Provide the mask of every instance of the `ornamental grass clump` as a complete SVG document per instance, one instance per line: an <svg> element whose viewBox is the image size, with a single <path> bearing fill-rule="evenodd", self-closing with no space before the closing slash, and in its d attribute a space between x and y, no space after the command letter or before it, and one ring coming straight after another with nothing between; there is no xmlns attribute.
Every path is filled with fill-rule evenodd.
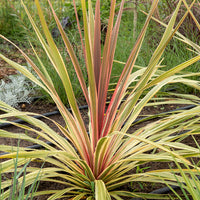
<svg viewBox="0 0 200 200"><path fill-rule="evenodd" d="M28 165L30 162L30 160L22 166L20 170L18 168L18 154L17 154L15 159L13 159L14 167L13 173L12 176L12 182L9 187L9 195L4 196L4 192L5 190L1 188L1 184L3 181L1 180L8 178L6 177L2 177L2 175L1 173L0 180L0 196L2 200L4 199L9 200L29 200L27 199L33 200L34 196L34 192L38 190L37 189L39 184L39 182L37 182L39 176L39 172L34 178L34 182L31 183L28 189L25 185L26 173L26 169ZM21 176L22 181L21 184L18 184L18 180ZM19 140L18 143L19 145Z"/></svg>
<svg viewBox="0 0 200 200"><path fill-rule="evenodd" d="M37 191L34 196L49 194L49 200L62 198L69 199L95 199L99 200L110 199L119 199L137 197L153 199L160 199L160 195L126 191L123 186L129 183L142 182L178 184L172 172L168 169L150 170L139 173L134 173L134 169L144 164L148 165L151 162L170 162L175 160L179 163L187 163L190 167L189 157L199 157L199 149L182 143L181 139L193 134L199 134L200 106L198 106L199 98L188 94L182 96L188 104L198 105L190 110L173 112L163 118L131 131L132 124L138 117L142 109L153 99L160 89L168 84L182 83L200 90L199 82L188 79L180 71L200 60L200 54L166 71L161 70L162 55L167 45L182 23L189 12L189 8L178 24L174 26L179 9L182 3L187 4L186 0L180 0L158 46L152 55L148 65L133 72L134 65L139 53L149 23L159 0L154 0L146 20L119 78L109 104L107 105L107 97L112 68L114 64L114 57L121 17L125 1L122 0L117 16L115 12L116 0L111 1L109 18L105 42L102 50L101 37L100 4L100 0L96 0L95 13L93 10L91 0L86 7L86 0L81 0L83 21L83 33L79 21L74 0L74 7L77 18L77 24L80 35L88 78L86 85L80 64L64 30L61 25L49 0L49 4L66 48L74 67L88 107L89 123L85 124L78 107L67 68L47 26L39 0L35 0L35 2L42 27L42 32L35 23L25 5L22 3L39 41L52 65L59 76L65 89L71 111L69 111L61 100L45 67L34 49L35 54L40 63L39 67L19 48L10 41L21 53L37 74L38 78L22 66L0 54L0 57L46 91L52 98L60 112L65 122L65 127L52 120L62 134L59 134L44 122L33 117L34 113L19 111L0 101L0 109L6 113L0 116L0 123L5 118L15 116L26 121L28 125L23 125L12 122L10 123L27 131L32 131L41 137L34 138L24 133L14 133L4 130L0 130L0 137L20 139L41 145L43 149L33 149L22 147L17 148L7 145L0 145L2 151L6 153L0 155L0 159L8 159L1 163L1 174L13 171L13 160L18 154L18 171L30 158L31 162L40 160L52 165L40 167L28 167L25 182L25 188L34 182L36 176L40 171L39 182L60 183L66 188L60 189ZM167 102L168 104L182 102L180 99L161 97L154 105ZM12 183L11 179L2 182L2 186L4 198L9 196L9 187ZM18 178L18 184L22 183L22 178ZM44 141L52 142L52 146ZM162 199L168 199L166 194ZM129 86L134 86L130 91ZM7 39L1 35L2 38Z"/></svg>
<svg viewBox="0 0 200 200"><path fill-rule="evenodd" d="M193 200L197 200L199 199L200 191L200 176L199 169L196 169L196 167L191 169L187 164L183 164L186 166L181 167L180 164L175 161L176 165L177 165L178 169L177 171L173 171L173 168L172 170L176 179L179 184L180 190L178 191L174 190L169 184L168 186L173 192L176 195L177 199L181 200L184 199L189 200L192 198ZM182 180L180 182L179 178L183 179ZM182 181L183 180L185 184L184 185ZM178 174L176 173L180 173L180 175Z"/></svg>

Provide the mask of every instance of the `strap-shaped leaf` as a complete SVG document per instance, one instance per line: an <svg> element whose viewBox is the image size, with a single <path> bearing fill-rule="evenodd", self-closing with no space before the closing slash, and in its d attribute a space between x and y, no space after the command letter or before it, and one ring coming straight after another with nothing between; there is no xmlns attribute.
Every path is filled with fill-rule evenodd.
<svg viewBox="0 0 200 200"><path fill-rule="evenodd" d="M95 199L98 200L111 200L111 198L109 194L103 181L101 180L95 180Z"/></svg>
<svg viewBox="0 0 200 200"><path fill-rule="evenodd" d="M55 19L57 25L60 32L66 48L68 52L74 67L78 78L84 94L87 102L89 104L88 94L87 89L84 78L83 74L81 70L81 68L78 61L77 56L76 56L72 46L65 32L62 27L58 18L54 10L50 1L48 1L50 6Z"/></svg>
<svg viewBox="0 0 200 200"><path fill-rule="evenodd" d="M85 46L86 64L88 72L89 90L90 101L89 108L91 119L91 125L92 127L90 135L91 137L93 153L95 148L95 147L98 140L98 115L97 108L98 110L97 95L97 91L95 79L93 60L92 55L92 51L93 47L90 46L90 37L88 23L88 19L86 6L86 2L85 0L81 0L82 9L84 26L84 30Z"/></svg>

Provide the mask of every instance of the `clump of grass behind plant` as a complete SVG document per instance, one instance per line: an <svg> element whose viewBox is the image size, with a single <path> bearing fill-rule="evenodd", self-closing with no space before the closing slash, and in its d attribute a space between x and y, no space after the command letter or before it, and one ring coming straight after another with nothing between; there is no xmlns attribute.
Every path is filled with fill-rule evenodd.
<svg viewBox="0 0 200 200"><path fill-rule="evenodd" d="M16 39L22 37L24 37L24 32L21 26L20 25L17 14L18 11L19 13L19 10L16 10L11 1L2 1L0 4L0 33L3 35L7 36L11 39L15 38Z"/></svg>
<svg viewBox="0 0 200 200"><path fill-rule="evenodd" d="M39 184L38 179L40 175L40 171L36 176L35 179L31 185L27 189L25 185L26 182L27 168L31 160L30 160L22 166L20 167L22 168L18 168L19 157L18 155L18 151L17 149L17 153L16 158L13 159L14 165L13 174L12 183L11 187L3 189L2 190L2 186L5 184L7 184L6 181L2 181L2 179L5 175L5 174L1 172L0 177L0 199L3 200L3 199L10 200L32 200L36 191L37 191ZM6 196L3 196L7 194L7 192L9 197L7 198L4 197ZM19 149L19 141L18 143L18 147ZM0 164L0 169L2 168ZM41 168L42 170L42 165Z"/></svg>

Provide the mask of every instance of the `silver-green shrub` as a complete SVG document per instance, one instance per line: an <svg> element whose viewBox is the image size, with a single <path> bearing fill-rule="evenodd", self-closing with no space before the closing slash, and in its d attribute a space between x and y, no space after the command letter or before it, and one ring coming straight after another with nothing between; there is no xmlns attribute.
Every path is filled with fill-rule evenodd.
<svg viewBox="0 0 200 200"><path fill-rule="evenodd" d="M29 103L31 102L31 98L35 93L36 85L32 82L29 81L24 75L20 74L16 75L12 75L8 76L6 80L5 79L1 79L0 82L0 100L10 105L15 107L18 106L19 103Z"/></svg>

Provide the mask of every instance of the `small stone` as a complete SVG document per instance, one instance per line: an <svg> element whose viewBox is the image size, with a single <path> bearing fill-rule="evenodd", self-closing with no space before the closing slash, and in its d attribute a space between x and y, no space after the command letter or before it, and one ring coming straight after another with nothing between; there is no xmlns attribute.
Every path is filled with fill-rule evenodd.
<svg viewBox="0 0 200 200"><path fill-rule="evenodd" d="M27 105L23 104L21 106L22 109L26 108L26 106Z"/></svg>

